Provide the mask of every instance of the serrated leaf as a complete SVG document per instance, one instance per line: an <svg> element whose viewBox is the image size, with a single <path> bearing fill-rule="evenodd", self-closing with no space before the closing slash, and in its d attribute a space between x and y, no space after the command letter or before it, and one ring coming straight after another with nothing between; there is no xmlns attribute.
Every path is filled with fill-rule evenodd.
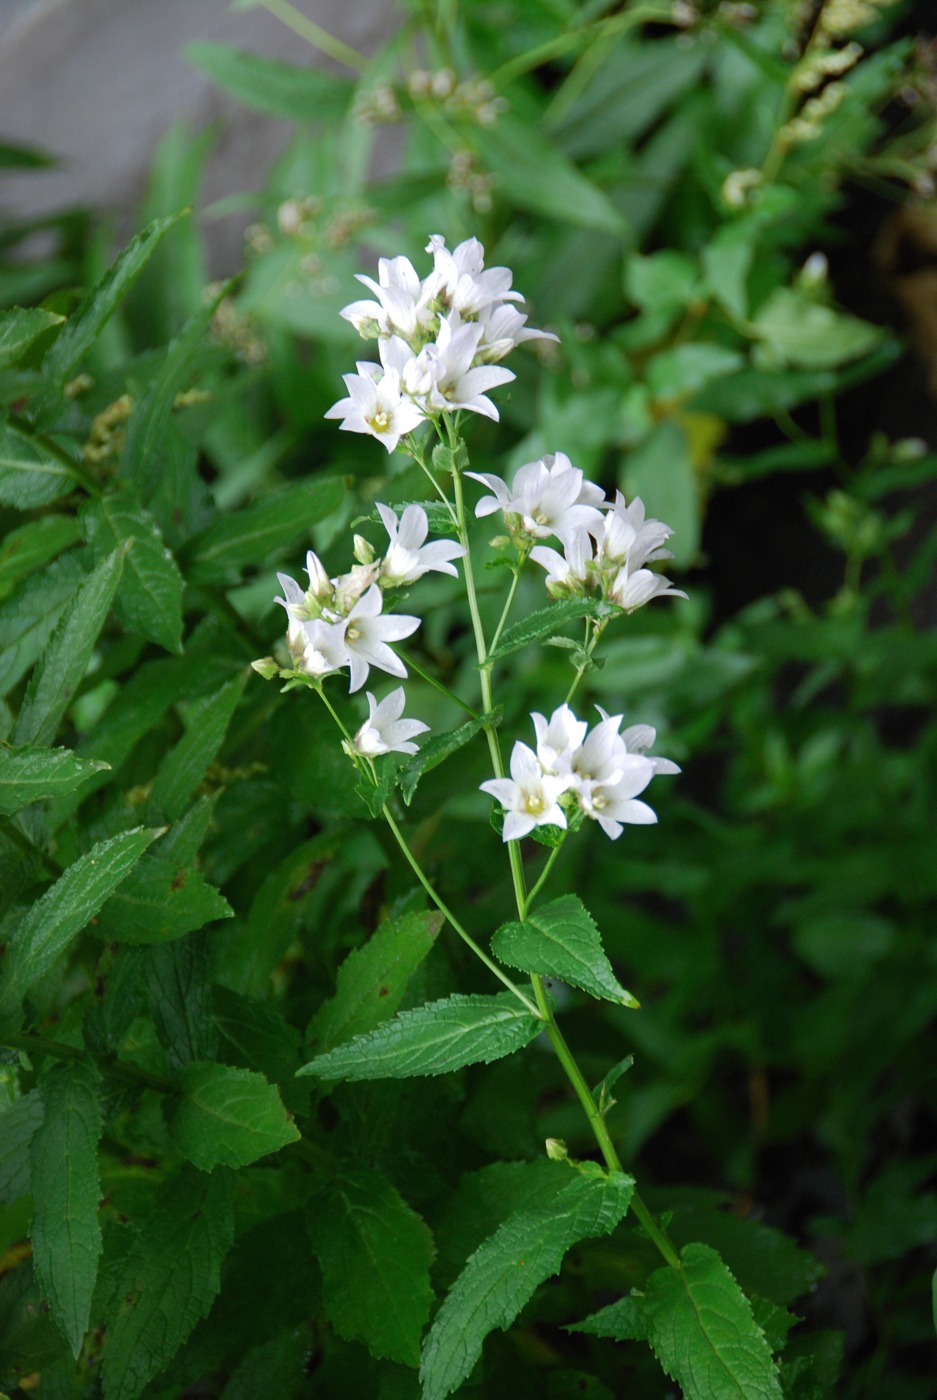
<svg viewBox="0 0 937 1400"><path fill-rule="evenodd" d="M364 1169L333 1177L313 1199L306 1223L322 1272L324 1310L338 1332L348 1340L362 1340L373 1356L415 1367L419 1363L420 1339L433 1301L428 1272L434 1253L431 1232L390 1183L376 1171Z"/></svg>
<svg viewBox="0 0 937 1400"><path fill-rule="evenodd" d="M103 1125L98 1090L100 1076L94 1065L86 1061L70 1061L53 1066L42 1086L44 1120L33 1141L31 1181L34 1209L32 1232L33 1256L40 1287L75 1356L79 1354L88 1323L102 1245L98 1211L101 1192L96 1149Z"/></svg>
<svg viewBox="0 0 937 1400"><path fill-rule="evenodd" d="M15 309L0 312L0 371L15 364L26 352L36 339L52 327L61 324L64 319L61 315L41 308Z"/></svg>
<svg viewBox="0 0 937 1400"><path fill-rule="evenodd" d="M276 1088L261 1075L250 1070L212 1063L191 1062L183 1069L181 1079L182 1098L169 1121L170 1137L182 1153L202 1171L210 1171L217 1166L243 1167L299 1139L300 1134L289 1117Z"/></svg>
<svg viewBox="0 0 937 1400"><path fill-rule="evenodd" d="M354 81L318 68L293 66L267 56L237 49L220 43L196 42L185 46L185 57L221 88L231 93L246 105L269 115L283 117L293 122L306 121L338 120L346 113L355 91Z"/></svg>
<svg viewBox="0 0 937 1400"><path fill-rule="evenodd" d="M782 1390L766 1339L754 1320L750 1304L717 1252L704 1244L688 1244L681 1251L681 1269L663 1267L650 1276L645 1287L645 1312L650 1344L666 1373L679 1383L687 1400L781 1400Z"/></svg>
<svg viewBox="0 0 937 1400"><path fill-rule="evenodd" d="M52 740L77 688L85 674L99 633L108 615L123 567L125 548L121 548L100 562L82 585L70 606L65 611L30 681L12 735L14 744L45 746Z"/></svg>
<svg viewBox="0 0 937 1400"><path fill-rule="evenodd" d="M116 1309L107 1330L102 1367L104 1400L135 1400L147 1383L165 1367L200 1319L207 1314L220 1287L220 1267L233 1238L233 1183L230 1174L220 1170L207 1175L189 1167L167 1183L153 1212L140 1231L118 1275L113 1292Z"/></svg>
<svg viewBox="0 0 937 1400"><path fill-rule="evenodd" d="M0 1115L0 1205L8 1205L30 1191L30 1143L43 1120L44 1112L43 1100L37 1088L15 1100Z"/></svg>
<svg viewBox="0 0 937 1400"><path fill-rule="evenodd" d="M342 478L318 478L287 486L216 522L192 544L189 576L196 582L223 581L229 573L249 564L267 564L272 553L308 536L309 527L337 509L344 499L345 487Z"/></svg>
<svg viewBox="0 0 937 1400"><path fill-rule="evenodd" d="M233 911L219 891L207 883L199 870L193 864L179 864L156 854L143 860L101 910L97 930L101 937L129 944L163 943L179 938L213 921L232 917Z"/></svg>
<svg viewBox="0 0 937 1400"><path fill-rule="evenodd" d="M470 719L453 730L434 736L413 756L404 773L401 783L401 794L406 805L410 803L420 780L425 773L430 771L470 741L482 727L482 720Z"/></svg>
<svg viewBox="0 0 937 1400"><path fill-rule="evenodd" d="M288 1090L296 1087L292 1083L300 1062L300 1033L271 1006L238 994L223 986L217 984L213 990L215 1025L226 1043L224 1057L259 1072L272 1081L285 1083Z"/></svg>
<svg viewBox="0 0 937 1400"><path fill-rule="evenodd" d="M55 558L79 539L81 534L77 519L64 515L47 515L31 521L17 529L7 532L0 546L0 594L16 581L27 576Z"/></svg>
<svg viewBox="0 0 937 1400"><path fill-rule="evenodd" d="M68 468L41 440L17 430L0 420L0 503L21 510L33 509L53 502L75 488L75 477Z"/></svg>
<svg viewBox="0 0 937 1400"><path fill-rule="evenodd" d="M586 617L599 616L603 605L595 599L583 598L571 598L558 601L546 608L535 611L505 631L499 644L489 655L488 660L495 661L525 646L552 636L552 634L572 621Z"/></svg>
<svg viewBox="0 0 937 1400"><path fill-rule="evenodd" d="M138 633L169 651L178 653L181 649L183 580L172 554L166 546L154 518L127 492L120 494L112 493L88 504L81 512L83 530L95 560L126 543L129 547L115 602L115 611L127 630Z"/></svg>
<svg viewBox="0 0 937 1400"><path fill-rule="evenodd" d="M218 691L194 707L185 733L162 762L150 795L150 806L172 821L180 816L188 804L190 797L219 751L247 678L247 672L235 677Z"/></svg>
<svg viewBox="0 0 937 1400"><path fill-rule="evenodd" d="M644 1298L631 1293L586 1318L580 1323L569 1325L566 1330L621 1341L647 1341L647 1324L644 1308Z"/></svg>
<svg viewBox="0 0 937 1400"><path fill-rule="evenodd" d="M60 384L69 378L117 307L128 292L165 234L183 215L183 211L164 218L156 220L135 236L72 314L43 360L42 369L51 385Z"/></svg>
<svg viewBox="0 0 937 1400"><path fill-rule="evenodd" d="M134 866L148 845L161 834L159 829L136 828L98 843L86 854L73 863L30 909L10 940L0 980L0 1016L10 1013L32 986L62 955L73 937L86 925Z"/></svg>
<svg viewBox="0 0 937 1400"><path fill-rule="evenodd" d="M322 1051L366 1033L395 1013L402 999L409 980L432 947L442 923L442 916L435 911L410 913L381 924L364 946L349 953L338 971L335 994L321 1006L311 1020L307 1035L310 1045Z"/></svg>
<svg viewBox="0 0 937 1400"><path fill-rule="evenodd" d="M605 1177L577 1176L545 1207L521 1211L509 1218L471 1257L439 1309L423 1349L421 1373L424 1400L444 1400L470 1375L481 1353L484 1340L492 1330L508 1328L542 1282L559 1271L565 1253L578 1241L610 1233L626 1215L633 1194L634 1180L619 1172Z"/></svg>
<svg viewBox="0 0 937 1400"><path fill-rule="evenodd" d="M327 1080L362 1080L433 1075L449 1072L474 1063L488 1063L516 1051L534 1039L544 1027L542 1021L530 1013L511 992L492 995L457 995L401 1013L391 1021L317 1057L302 1067L299 1075L312 1074Z"/></svg>
<svg viewBox="0 0 937 1400"><path fill-rule="evenodd" d="M77 788L95 774L111 766L102 761L81 759L68 748L49 749L27 746L17 748L0 747L0 813L8 817L35 802L60 796Z"/></svg>
<svg viewBox="0 0 937 1400"><path fill-rule="evenodd" d="M0 602L0 693L7 694L39 657L63 614L87 576L76 552L70 552L23 582L12 595Z"/></svg>
<svg viewBox="0 0 937 1400"><path fill-rule="evenodd" d="M210 938L188 936L173 943L153 946L141 960L148 999L157 1035L165 1051L168 1065L175 1072L194 1061L208 1061L216 1058L217 1030L212 1014L212 952Z"/></svg>
<svg viewBox="0 0 937 1400"><path fill-rule="evenodd" d="M509 922L501 926L492 937L491 948L496 957L511 966L525 971L556 978L582 989L597 997L633 1007L639 1005L635 999L617 980L602 947L601 937L593 919L577 895L568 894L560 897L528 915L524 922Z"/></svg>

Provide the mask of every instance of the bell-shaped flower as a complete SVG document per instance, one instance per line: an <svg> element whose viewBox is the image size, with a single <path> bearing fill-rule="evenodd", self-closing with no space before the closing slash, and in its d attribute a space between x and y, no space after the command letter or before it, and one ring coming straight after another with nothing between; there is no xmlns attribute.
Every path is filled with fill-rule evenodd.
<svg viewBox="0 0 937 1400"><path fill-rule="evenodd" d="M405 701L404 687L397 687L378 704L370 692L366 692L369 709L369 717L356 732L353 743L354 749L360 754L373 757L392 752L412 754L417 753L417 745L411 742L414 737L428 730L429 726L418 720L402 718Z"/></svg>
<svg viewBox="0 0 937 1400"><path fill-rule="evenodd" d="M482 330L475 357L485 363L498 362L520 344L534 340L545 340L558 342L559 337L552 332L526 327L528 317L509 304L486 309L479 317Z"/></svg>
<svg viewBox="0 0 937 1400"><path fill-rule="evenodd" d="M552 597L557 598L581 595L588 591L593 581L591 567L593 560L593 541L586 530L578 530L568 539L562 555L549 546L537 545L530 550L530 558L547 570L546 587Z"/></svg>
<svg viewBox="0 0 937 1400"><path fill-rule="evenodd" d="M538 461L520 467L509 488L498 478L485 474L465 473L491 487L495 494L481 499L476 506L476 516L484 516L499 508L503 511L510 529L510 516L519 516L518 529L529 538L542 539L554 534L566 547L581 530L595 536L602 530L604 517L599 505L604 503L604 494L599 486L585 480L581 470L573 466L565 453L548 454Z"/></svg>
<svg viewBox="0 0 937 1400"><path fill-rule="evenodd" d="M635 572L648 562L673 557L671 551L661 547L674 531L659 520L646 520L643 502L637 496L627 506L623 494L618 491L612 508L605 516L602 532L598 539L598 551L602 560L617 565L627 564L630 572Z"/></svg>
<svg viewBox="0 0 937 1400"><path fill-rule="evenodd" d="M552 775L565 776L571 772L573 758L583 744L588 729L587 722L578 720L569 706L565 704L553 712L549 720L535 711L531 716L535 729L537 744L536 751L538 760L544 772Z"/></svg>
<svg viewBox="0 0 937 1400"><path fill-rule="evenodd" d="M436 341L423 347L416 359L404 372L403 383L408 392L420 396L427 413L455 411L461 409L472 411L497 421L499 416L497 407L487 396L488 390L513 380L516 376L510 370L490 365L474 365L482 328L476 323L462 323L456 312L440 322Z"/></svg>
<svg viewBox="0 0 937 1400"><path fill-rule="evenodd" d="M287 643L295 668L305 674L318 679L342 669L350 663L350 655L345 643L345 626L343 622L331 623L318 619L301 621L291 617L288 626Z"/></svg>
<svg viewBox="0 0 937 1400"><path fill-rule="evenodd" d="M427 286L431 289L434 302L447 311L456 310L463 319L475 318L482 311L496 303L522 300L521 293L511 290L512 274L508 267L484 268L484 247L476 238L467 239L450 252L442 235L432 235L426 249L434 257L434 271L427 280Z"/></svg>
<svg viewBox="0 0 937 1400"><path fill-rule="evenodd" d="M554 825L566 828L566 816L557 799L571 784L570 777L545 774L535 752L518 740L513 747L510 763L511 778L493 778L481 784L480 788L498 801L506 813L503 827L502 838L504 842L521 838L540 825Z"/></svg>
<svg viewBox="0 0 937 1400"><path fill-rule="evenodd" d="M465 548L454 540L440 540L425 544L428 532L428 519L425 511L420 505L413 504L406 507L399 520L396 514L389 506L379 503L376 507L389 536L389 546L380 567L381 579L386 586L395 587L413 583L427 572L436 571L457 576L457 568L449 561L465 556Z"/></svg>
<svg viewBox="0 0 937 1400"><path fill-rule="evenodd" d="M654 767L651 761L638 755L628 755L630 762L614 782L594 784L579 790L579 802L587 816L597 821L607 835L613 840L620 836L624 824L651 824L657 821L656 813L645 803L635 799L647 786L654 774Z"/></svg>
<svg viewBox="0 0 937 1400"><path fill-rule="evenodd" d="M646 568L639 568L632 574L626 564L617 573L608 591L608 600L627 612L631 612L658 596L674 596L686 599L686 593L673 587L669 579Z"/></svg>
<svg viewBox="0 0 937 1400"><path fill-rule="evenodd" d="M425 417L423 411L409 398L403 395L398 370L360 361L357 365L358 374L342 376L349 395L331 406L323 416L332 419L342 419L341 430L371 435L383 443L389 453L395 449L401 437L414 430Z"/></svg>
<svg viewBox="0 0 937 1400"><path fill-rule="evenodd" d="M365 274L357 274L357 279L373 292L376 300L353 302L341 311L342 317L351 322L364 338L398 336L410 341L431 324L434 316L428 305L433 290L424 287L407 257L399 256L391 259L379 258L377 282Z"/></svg>
<svg viewBox="0 0 937 1400"><path fill-rule="evenodd" d="M313 551L308 550L306 568L310 581L309 588L305 590L290 576L283 573L276 574L286 597L274 599L286 609L289 617L300 621L317 617L332 602L333 594L332 584L321 562Z"/></svg>
<svg viewBox="0 0 937 1400"><path fill-rule="evenodd" d="M382 596L380 588L373 583L354 606L341 625L344 629L344 643L349 656L350 678L350 693L359 690L366 680L372 665L393 675L404 677L408 674L406 668L387 643L409 637L419 626L421 620L417 616L399 615L382 615Z"/></svg>

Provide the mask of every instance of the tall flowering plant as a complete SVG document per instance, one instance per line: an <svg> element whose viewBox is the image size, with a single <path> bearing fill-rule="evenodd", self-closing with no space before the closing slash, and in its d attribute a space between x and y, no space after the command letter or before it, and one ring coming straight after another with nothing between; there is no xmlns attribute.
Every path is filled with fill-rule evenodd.
<svg viewBox="0 0 937 1400"><path fill-rule="evenodd" d="M522 343L557 337L529 326L508 267L485 268L481 243L471 238L452 250L435 234L427 245L433 267L422 279L407 257L380 259L377 279L360 276L373 298L354 302L341 313L377 351L343 379L347 392L325 415L413 460L426 475L434 504L375 505L387 541L380 552L356 534L347 571L332 578L315 552L307 553L304 582L279 574L287 625L284 654L253 663L263 677L313 691L331 716L370 815L382 818L427 898L503 989L493 994L455 995L405 1011L317 1055L300 1070L326 1089L335 1082L440 1074L509 1055L545 1034L589 1122L600 1161L573 1161L561 1140L547 1139L546 1153L574 1170L549 1212L523 1211L512 1217L473 1255L436 1314L422 1347L423 1395L441 1400L469 1377L491 1328L509 1326L539 1283L557 1270L566 1250L578 1240L612 1232L630 1211L665 1262L645 1296L667 1300L674 1284L714 1283L738 1312L742 1351L766 1387L751 1394L780 1395L768 1345L733 1277L707 1245L679 1250L635 1189L607 1125L613 1087L630 1062L613 1066L598 1086L590 1086L558 1024L551 984L557 980L627 1008L639 1005L614 974L595 922L577 894L545 896L563 843L586 838L590 822L615 841L627 825L657 822L644 796L654 777L678 773L676 763L651 753L656 731L596 706L595 717L582 709L580 688L605 632L657 596L685 597L655 565L668 558L669 526L646 517L641 499L610 498L560 451L520 467L510 479L470 470L464 428L471 413L498 421L498 404L489 395L516 377L501 362ZM509 863L515 907L484 947L438 889L407 839L394 789L411 796L421 773L483 734L492 775L480 783ZM396 608L396 595L431 571L461 577L477 658L478 696L457 695L398 644L416 638L422 619ZM530 715L530 728L504 751L495 689L500 660L522 646L542 641L576 619L585 622L585 640L571 645L574 674L567 692ZM367 711L354 731L343 718L332 687L356 694L381 673L405 682L411 670L454 700L469 717L458 729L436 736L410 709L405 685L398 684L380 699L366 690ZM469 525L472 516L500 516L510 575L495 628L483 625ZM629 1322L600 1313L582 1325L602 1336L647 1336L667 1366L667 1357L651 1333L666 1324L666 1301L639 1324L635 1296L627 1299ZM544 607L512 621L520 577L543 570ZM530 836L544 849L538 868L521 851Z"/></svg>

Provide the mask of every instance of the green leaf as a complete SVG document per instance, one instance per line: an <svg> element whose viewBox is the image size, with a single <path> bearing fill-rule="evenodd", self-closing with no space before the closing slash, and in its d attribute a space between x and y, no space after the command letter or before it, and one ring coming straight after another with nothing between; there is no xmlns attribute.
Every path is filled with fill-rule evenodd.
<svg viewBox="0 0 937 1400"><path fill-rule="evenodd" d="M105 558L87 578L64 613L30 681L12 735L14 744L45 746L52 740L78 686L84 677L98 636L108 615L120 577L126 550L125 546Z"/></svg>
<svg viewBox="0 0 937 1400"><path fill-rule="evenodd" d="M474 1063L488 1063L516 1051L534 1039L544 1026L511 992L493 995L457 995L400 1013L395 1019L313 1059L298 1072L326 1079L362 1080L433 1075L449 1072Z"/></svg>
<svg viewBox="0 0 937 1400"><path fill-rule="evenodd" d="M293 1083L300 1061L300 1033L271 1006L240 995L220 985L213 988L214 1021L226 1044L224 1058L232 1058L243 1067L256 1070L272 1081L287 1084L288 1106L292 1104L289 1092L302 1087Z"/></svg>
<svg viewBox="0 0 937 1400"><path fill-rule="evenodd" d="M647 1341L647 1323L642 1295L631 1294L622 1298L591 1315L579 1323L568 1326L567 1331L602 1337L608 1337L618 1341Z"/></svg>
<svg viewBox="0 0 937 1400"><path fill-rule="evenodd" d="M306 1040L321 1052L370 1031L396 1013L411 977L432 947L442 923L442 916L434 911L409 913L381 924L364 946L348 954L338 971L335 994L320 1007L310 1022Z"/></svg>
<svg viewBox="0 0 937 1400"><path fill-rule="evenodd" d="M231 573L248 564L267 564L272 553L308 536L309 527L335 511L341 504L345 494L345 482L340 478L326 476L290 485L265 497L243 510L229 515L216 522L193 544L190 577L197 582L223 581Z"/></svg>
<svg viewBox="0 0 937 1400"><path fill-rule="evenodd" d="M313 1197L306 1225L322 1271L324 1311L342 1337L363 1341L372 1355L415 1367L419 1363L420 1339L433 1301L428 1272L434 1253L431 1232L390 1183L376 1171L363 1169L335 1176Z"/></svg>
<svg viewBox="0 0 937 1400"><path fill-rule="evenodd" d="M167 1064L174 1072L194 1061L208 1061L216 1058L218 1034L212 1013L212 950L210 938L189 936L168 944L153 946L137 965L144 967L144 981L157 1035L166 1053Z"/></svg>
<svg viewBox="0 0 937 1400"><path fill-rule="evenodd" d="M43 361L42 370L52 385L60 385L70 377L122 300L128 292L165 233L183 216L184 212L154 221L131 241L72 314Z"/></svg>
<svg viewBox="0 0 937 1400"><path fill-rule="evenodd" d="M30 1144L43 1120L44 1110L43 1100L37 1088L17 1099L0 1113L0 1205L9 1205L30 1191Z"/></svg>
<svg viewBox="0 0 937 1400"><path fill-rule="evenodd" d="M688 566L698 552L701 524L697 482L688 436L681 424L670 418L659 423L648 438L628 454L624 462L624 484L628 496L639 495L644 502L648 515L666 521L675 532L668 544L674 552L674 564L677 568Z"/></svg>
<svg viewBox="0 0 937 1400"><path fill-rule="evenodd" d="M75 543L81 534L77 520L69 516L59 515L47 515L31 521L17 529L7 532L0 546L0 596L13 583L40 568Z"/></svg>
<svg viewBox="0 0 937 1400"><path fill-rule="evenodd" d="M578 896L570 894L557 898L528 916L524 922L507 922L492 937L491 947L495 957L511 966L527 972L558 978L595 996L635 1008L639 1003L617 980L602 947L601 937L593 919Z"/></svg>
<svg viewBox="0 0 937 1400"><path fill-rule="evenodd" d="M233 911L219 891L207 883L195 865L180 863L154 855L143 860L101 910L96 931L101 937L129 944L163 943L179 938L213 921L232 917Z"/></svg>
<svg viewBox="0 0 937 1400"><path fill-rule="evenodd" d="M662 402L673 402L700 391L704 386L714 380L719 380L741 368L746 361L740 352L712 342L697 342L679 345L660 351L649 363L646 374L646 382L654 398Z"/></svg>
<svg viewBox="0 0 937 1400"><path fill-rule="evenodd" d="M201 1173L187 1168L167 1183L154 1210L139 1232L116 1279L113 1296L116 1311L108 1327L102 1366L104 1400L136 1400L143 1388L167 1365L200 1318L207 1314L220 1286L221 1265L233 1238L233 1180L228 1172Z"/></svg>
<svg viewBox="0 0 937 1400"><path fill-rule="evenodd" d="M0 371L17 363L37 338L51 327L61 324L65 318L56 313L39 308L23 309L16 308L0 313Z"/></svg>
<svg viewBox="0 0 937 1400"><path fill-rule="evenodd" d="M169 1122L170 1137L182 1153L202 1171L210 1171L217 1166L243 1167L299 1139L300 1134L289 1117L276 1088L261 1075L250 1070L211 1063L192 1062L185 1067L181 1077L182 1097Z"/></svg>
<svg viewBox="0 0 937 1400"><path fill-rule="evenodd" d="M750 1304L717 1252L704 1244L688 1244L681 1250L681 1269L663 1267L650 1276L645 1289L645 1306L649 1341L665 1372L682 1387L686 1400L781 1400L781 1387L766 1339L754 1320Z"/></svg>
<svg viewBox="0 0 937 1400"><path fill-rule="evenodd" d="M150 795L152 809L163 814L173 821L183 813L193 792L218 753L247 678L246 672L235 677L214 694L193 707L186 732L162 762Z"/></svg>
<svg viewBox="0 0 937 1400"><path fill-rule="evenodd" d="M418 784L423 775L430 771L470 741L482 726L482 720L470 719L453 730L434 736L411 759L400 782L401 794L406 805L410 804Z"/></svg>
<svg viewBox="0 0 937 1400"><path fill-rule="evenodd" d="M76 552L71 552L56 560L40 572L25 580L10 597L0 603L0 693L8 693L39 657L64 612L87 577Z"/></svg>
<svg viewBox="0 0 937 1400"><path fill-rule="evenodd" d="M565 1253L578 1241L610 1233L626 1215L634 1188L633 1179L619 1172L606 1176L577 1176L545 1207L521 1211L509 1218L472 1256L438 1311L423 1348L421 1372L424 1400L441 1400L457 1389L470 1374L480 1356L484 1339L492 1330L508 1328L542 1282L559 1271Z"/></svg>
<svg viewBox="0 0 937 1400"><path fill-rule="evenodd" d="M220 87L231 93L246 105L269 115L281 117L293 122L306 121L338 120L345 115L354 94L354 81L317 68L292 66L267 56L240 50L220 43L196 42L185 46L185 57Z"/></svg>
<svg viewBox="0 0 937 1400"><path fill-rule="evenodd" d="M537 131L535 125L503 114L494 128L475 127L472 134L483 160L494 176L498 193L508 204L559 220L618 235L625 233L626 224L611 200L568 159L557 146Z"/></svg>
<svg viewBox="0 0 937 1400"><path fill-rule="evenodd" d="M13 428L9 423L0 420L0 505L7 505L19 510L33 509L53 502L75 488L76 478L63 461L37 438Z"/></svg>
<svg viewBox="0 0 937 1400"><path fill-rule="evenodd" d="M34 1263L41 1290L51 1307L53 1318L64 1334L73 1353L77 1358L87 1329L102 1243L98 1214L101 1191L96 1150L103 1126L98 1091L100 1076L95 1066L83 1060L55 1064L42 1085L45 1118L33 1141L31 1183L34 1206L32 1237Z"/></svg>
<svg viewBox="0 0 937 1400"><path fill-rule="evenodd" d="M137 828L98 843L85 855L76 860L29 910L10 940L0 980L0 1016L13 1010L36 981L45 974L62 955L72 939L98 911L108 897L128 874L149 844L161 834L159 829Z"/></svg>
<svg viewBox="0 0 937 1400"><path fill-rule="evenodd" d="M750 333L765 344L780 362L803 368L820 370L837 367L866 354L881 344L884 337L881 328L812 301L801 289L777 286L762 306L749 327Z"/></svg>
<svg viewBox="0 0 937 1400"><path fill-rule="evenodd" d="M744 320L748 313L748 278L755 255L755 229L743 221L721 225L701 253L701 260L710 293L730 314L740 320Z"/></svg>
<svg viewBox="0 0 937 1400"><path fill-rule="evenodd" d="M602 604L591 598L571 598L555 602L546 608L535 611L505 631L499 644L489 655L488 660L495 661L531 643L543 640L572 621L587 617L595 617L601 615Z"/></svg>
<svg viewBox="0 0 937 1400"><path fill-rule="evenodd" d="M115 602L115 611L127 631L138 633L171 652L181 652L183 579L154 519L128 492L109 494L87 505L81 512L82 527L96 561L123 544L129 547Z"/></svg>
<svg viewBox="0 0 937 1400"><path fill-rule="evenodd" d="M0 747L0 814L9 816L36 802L59 796L77 788L95 774L110 767L106 762L80 759L71 751L65 748L48 749L26 746L18 748Z"/></svg>

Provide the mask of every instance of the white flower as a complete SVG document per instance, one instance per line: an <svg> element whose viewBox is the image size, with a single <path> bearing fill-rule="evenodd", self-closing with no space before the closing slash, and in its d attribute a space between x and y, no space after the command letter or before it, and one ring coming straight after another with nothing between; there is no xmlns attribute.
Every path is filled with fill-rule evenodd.
<svg viewBox="0 0 937 1400"><path fill-rule="evenodd" d="M502 359L519 344L537 339L558 342L558 336L551 332L526 327L527 317L511 305L507 304L485 310L478 319L483 329L478 346L477 356L486 363L496 362Z"/></svg>
<svg viewBox="0 0 937 1400"><path fill-rule="evenodd" d="M387 643L408 637L419 627L419 617L404 615L381 616L382 596L379 586L372 584L351 610L344 622L344 642L349 656L350 678L350 693L359 690L367 678L369 669L372 665L391 674L402 677L407 675L406 668Z"/></svg>
<svg viewBox="0 0 937 1400"><path fill-rule="evenodd" d="M500 508L506 516L519 516L521 531L530 538L541 539L554 534L565 546L580 531L596 534L602 530L604 517L598 506L605 501L601 488L585 480L581 470L573 466L565 453L548 454L538 461L524 465L517 472L510 487L498 478L487 474L465 473L490 487L495 494L481 499L476 506L476 516L485 516Z"/></svg>
<svg viewBox="0 0 937 1400"><path fill-rule="evenodd" d="M341 430L367 434L376 437L391 453L396 447L400 438L415 429L425 416L422 410L401 392L400 376L397 370L360 361L357 365L358 374L342 376L349 396L338 401L324 413L325 418L342 418Z"/></svg>
<svg viewBox="0 0 937 1400"><path fill-rule="evenodd" d="M291 617L288 626L287 643L296 669L315 678L320 678L344 668L351 661L345 642L345 626L342 622L330 623L317 619L301 621Z"/></svg>
<svg viewBox="0 0 937 1400"><path fill-rule="evenodd" d="M550 547L539 545L531 549L530 558L547 570L546 587L553 598L584 594L593 582L591 566L593 562L593 544L587 530L577 530L567 541L562 555Z"/></svg>
<svg viewBox="0 0 937 1400"><path fill-rule="evenodd" d="M637 794L643 791L654 775L654 767L650 761L637 755L629 755L630 763L614 783L593 785L579 792L580 804L587 815L598 822L604 832L612 839L618 839L625 824L652 824L657 822L656 814L646 803L635 800Z"/></svg>
<svg viewBox="0 0 937 1400"><path fill-rule="evenodd" d="M463 409L473 411L497 421L499 416L496 406L487 396L488 390L513 380L516 376L508 369L487 365L473 366L482 330L478 323L462 323L456 312L440 322L436 341L423 347L418 356L403 372L402 380L407 392L421 397L427 413Z"/></svg>
<svg viewBox="0 0 937 1400"><path fill-rule="evenodd" d="M373 562L369 564L356 564L347 572L331 581L334 587L335 617L339 618L347 616L363 594L376 582L380 569L380 564Z"/></svg>
<svg viewBox="0 0 937 1400"><path fill-rule="evenodd" d="M574 757L573 768L578 777L577 798L585 814L597 822L611 839L618 839L624 824L649 824L657 822L656 814L646 803L635 800L656 774L672 774L681 771L672 761L646 755L645 751L655 739L655 729L646 725L632 726L619 734L622 715L610 716L599 706L601 723L592 730L579 754Z"/></svg>
<svg viewBox="0 0 937 1400"><path fill-rule="evenodd" d="M673 557L670 551L661 547L674 531L659 520L646 520L643 502L636 496L628 506L623 495L619 490L612 508L605 516L602 532L598 539L599 553L603 559L618 565L627 563L630 572L634 572L648 562Z"/></svg>
<svg viewBox="0 0 937 1400"><path fill-rule="evenodd" d="M565 704L553 712L549 720L539 713L532 714L537 740L537 758L545 774L565 776L571 772L573 758L583 744L588 727L586 722L578 720L569 706Z"/></svg>
<svg viewBox="0 0 937 1400"><path fill-rule="evenodd" d="M402 718L405 696L403 687L398 687L377 705L371 692L366 692L370 715L354 735L354 749L360 754L374 757L391 752L413 754L417 752L417 745L410 742L415 736L428 730L429 726L420 721Z"/></svg>
<svg viewBox="0 0 937 1400"><path fill-rule="evenodd" d="M333 594L332 585L321 562L313 551L309 550L306 557L306 570L311 584L306 591L290 576L283 573L276 574L286 597L274 599L286 609L289 617L300 621L317 617L332 600Z"/></svg>
<svg viewBox="0 0 937 1400"><path fill-rule="evenodd" d="M389 586L400 586L414 582L430 570L457 576L457 569L450 561L465 555L465 548L453 540L440 540L425 544L428 531L428 521L425 509L415 504L406 507L399 521L394 511L386 505L378 503L377 508L389 537L389 547L380 567L382 580Z"/></svg>
<svg viewBox="0 0 937 1400"><path fill-rule="evenodd" d="M674 596L686 598L686 593L673 587L669 579L648 569L641 568L631 575L626 564L617 573L608 591L608 600L629 613L658 596Z"/></svg>
<svg viewBox="0 0 937 1400"><path fill-rule="evenodd" d="M364 338L398 335L409 341L432 322L433 314L428 307L432 289L423 286L414 268L406 257L399 256L392 259L380 258L378 265L378 282L363 274L357 274L357 279L374 292L377 301L355 301L339 313L352 323Z"/></svg>
<svg viewBox="0 0 937 1400"><path fill-rule="evenodd" d="M550 824L566 828L566 815L558 803L558 799L571 783L569 777L545 775L535 752L518 740L513 747L510 763L511 778L495 778L480 784L481 789L496 799L506 812L502 836L504 842L521 838L537 826Z"/></svg>
<svg viewBox="0 0 937 1400"><path fill-rule="evenodd" d="M479 312L495 303L522 300L521 294L511 290L512 271L505 267L484 268L484 247L475 237L465 241L451 251L446 248L442 235L432 235L425 250L434 256L434 270L427 282L432 289L433 299L448 310L456 310L465 319L477 316Z"/></svg>

